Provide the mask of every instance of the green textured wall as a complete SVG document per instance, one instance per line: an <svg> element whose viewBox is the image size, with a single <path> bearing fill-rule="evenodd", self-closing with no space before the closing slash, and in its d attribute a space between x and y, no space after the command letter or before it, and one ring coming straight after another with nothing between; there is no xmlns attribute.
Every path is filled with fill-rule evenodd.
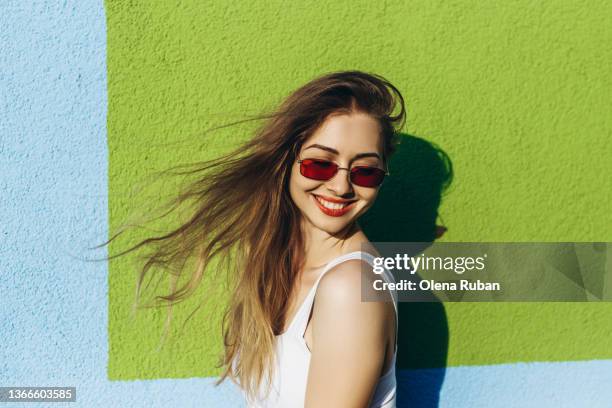
<svg viewBox="0 0 612 408"><path fill-rule="evenodd" d="M246 3L241 6L188 1L176 5L169 2L107 0L109 109L108 113L110 221L112 230L127 216L130 208L148 208L173 191L173 184L145 178L152 172L182 162L215 157L248 137L254 125L244 125L204 135L202 130L273 107L293 89L320 74L339 69L357 69L379 73L395 84L405 94L408 110L407 132L438 144L451 156L456 174L455 183L440 209L449 231L444 239L450 241L611 241L612 201L610 153L612 54L611 6L604 1L435 2L318 1L300 5L287 2ZM450 334L448 365L612 358L612 304L445 304ZM162 309L129 321L129 307L133 296L136 261L133 257L110 262L109 359L108 371L110 379L203 376L218 373L214 367L220 349L219 310L199 311L176 339L159 352L155 351L166 313ZM175 331L196 305L195 298L175 309ZM111 252L143 235L137 230L111 246ZM221 295L208 296L205 288L198 293L212 304L222 304ZM138 182L147 194L135 197L133 188Z"/></svg>

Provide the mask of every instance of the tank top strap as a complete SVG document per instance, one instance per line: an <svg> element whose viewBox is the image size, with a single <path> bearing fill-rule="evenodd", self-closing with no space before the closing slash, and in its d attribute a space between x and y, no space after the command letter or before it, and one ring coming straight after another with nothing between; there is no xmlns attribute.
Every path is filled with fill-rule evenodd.
<svg viewBox="0 0 612 408"><path fill-rule="evenodd" d="M360 252L351 252L335 258L328 262L308 293L290 325L287 331L293 331L298 337L302 337L306 329L309 319L317 288L321 279L330 269L347 260L354 259L360 259Z"/></svg>
<svg viewBox="0 0 612 408"><path fill-rule="evenodd" d="M396 290L389 290L392 300L395 311L395 343L393 361L393 366L395 365L395 361L397 352L398 344L399 321L398 300L398 296ZM383 271L380 276L388 283L396 284L396 281L393 275L390 271L383 267ZM362 252L370 265L374 267L374 261L375 257L371 254L366 252Z"/></svg>
<svg viewBox="0 0 612 408"><path fill-rule="evenodd" d="M348 253L334 259L327 264L320 275L317 279L304 300L297 313L294 319L287 330L288 332L292 332L301 338L304 334L308 323L314 300L317 288L323 276L334 267L348 260L357 259L363 260L373 266L375 257L371 254L363 251L357 251ZM397 325L398 321L397 298L395 291L391 291L395 310L396 322L396 343L395 348L397 351ZM381 275L385 281L391 283L395 282L393 275L385 269Z"/></svg>

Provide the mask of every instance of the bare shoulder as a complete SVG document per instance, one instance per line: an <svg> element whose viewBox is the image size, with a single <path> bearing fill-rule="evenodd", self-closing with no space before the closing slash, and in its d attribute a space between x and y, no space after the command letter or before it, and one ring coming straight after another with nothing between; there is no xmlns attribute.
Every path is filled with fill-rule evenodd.
<svg viewBox="0 0 612 408"><path fill-rule="evenodd" d="M343 262L333 267L322 277L317 290L317 303L334 308L337 312L347 308L352 308L357 307L361 309L369 309L373 311L379 310L382 315L385 306L378 302L362 302L361 297L361 290L362 284L371 285L372 281L378 278L370 264L363 260L357 259L352 259Z"/></svg>
<svg viewBox="0 0 612 408"><path fill-rule="evenodd" d="M361 302L361 288L362 278L367 279L374 274L370 265L366 262L358 259L342 262L326 272L319 282L315 298L312 322L310 350L312 354L309 367L305 407L329 406L360 407L367 406L385 365L389 338L388 321L385 317L385 305L381 302Z"/></svg>

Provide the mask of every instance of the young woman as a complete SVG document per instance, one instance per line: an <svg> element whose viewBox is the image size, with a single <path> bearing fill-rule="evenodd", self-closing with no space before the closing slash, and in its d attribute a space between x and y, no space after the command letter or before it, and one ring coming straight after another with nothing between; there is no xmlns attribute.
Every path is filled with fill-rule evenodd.
<svg viewBox="0 0 612 408"><path fill-rule="evenodd" d="M292 93L274 113L264 116L266 120L253 139L232 154L199 165L189 173L197 176L197 180L177 198L177 204L192 201L195 206L189 220L168 234L143 241L130 250L146 245L152 250L138 280L138 289L151 267L161 267L171 271L176 282L188 258L197 261L186 284L159 299L173 304L193 294L212 258L226 260L233 285L231 298L224 322L224 345L223 372L219 382L229 377L242 387L249 407L395 407L396 303L390 293L388 302L361 302L361 284L381 277L372 272L373 254L361 250L369 242L356 221L373 204L387 171L387 162L394 148L394 137L405 121L404 101L399 91L382 77L357 71L331 73L313 80ZM383 279L392 281L392 276L384 272Z"/></svg>

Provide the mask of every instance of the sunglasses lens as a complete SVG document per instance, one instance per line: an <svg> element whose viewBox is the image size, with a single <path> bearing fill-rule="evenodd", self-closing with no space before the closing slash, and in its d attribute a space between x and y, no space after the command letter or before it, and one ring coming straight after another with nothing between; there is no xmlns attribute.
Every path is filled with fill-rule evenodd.
<svg viewBox="0 0 612 408"><path fill-rule="evenodd" d="M300 164L300 171L303 176L311 179L318 180L329 180L336 174L338 166L334 163L330 161L323 160L309 159L304 159Z"/></svg>
<svg viewBox="0 0 612 408"><path fill-rule="evenodd" d="M385 176L385 171L379 168L373 167L356 167L351 170L351 181L356 185L364 187L377 187L382 183Z"/></svg>

